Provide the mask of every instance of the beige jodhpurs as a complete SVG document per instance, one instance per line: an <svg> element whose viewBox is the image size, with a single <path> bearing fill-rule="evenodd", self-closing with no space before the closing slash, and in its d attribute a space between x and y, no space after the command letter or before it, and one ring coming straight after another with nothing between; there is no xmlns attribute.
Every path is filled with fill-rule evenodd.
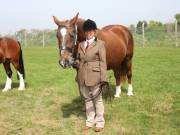
<svg viewBox="0 0 180 135"><path fill-rule="evenodd" d="M103 128L105 123L104 116L103 117L104 113L104 107L102 97L102 93L94 99L91 98L95 96L93 95L97 95L98 92L99 94L100 86L99 84L95 86L83 86L85 85L81 86L80 84L80 91L85 100L86 112L86 118L87 116L86 122L86 126L93 127L91 126L96 125L96 127L100 127Z"/></svg>

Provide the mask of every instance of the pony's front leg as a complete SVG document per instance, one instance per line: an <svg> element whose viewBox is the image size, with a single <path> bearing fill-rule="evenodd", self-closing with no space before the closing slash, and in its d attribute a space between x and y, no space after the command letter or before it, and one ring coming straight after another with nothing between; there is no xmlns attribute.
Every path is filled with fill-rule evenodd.
<svg viewBox="0 0 180 135"><path fill-rule="evenodd" d="M11 76L12 78L12 71L10 67L10 61L8 60L4 62L3 65L7 75L7 78L5 86L3 90L1 91L5 92L11 89L12 81Z"/></svg>
<svg viewBox="0 0 180 135"><path fill-rule="evenodd" d="M18 90L24 90L25 89L25 85L24 81L23 74L21 74L18 70L17 74L18 73L20 83L19 86Z"/></svg>
<svg viewBox="0 0 180 135"><path fill-rule="evenodd" d="M5 86L3 90L1 91L4 92L5 92L11 89L12 81L11 77L7 76L7 78Z"/></svg>

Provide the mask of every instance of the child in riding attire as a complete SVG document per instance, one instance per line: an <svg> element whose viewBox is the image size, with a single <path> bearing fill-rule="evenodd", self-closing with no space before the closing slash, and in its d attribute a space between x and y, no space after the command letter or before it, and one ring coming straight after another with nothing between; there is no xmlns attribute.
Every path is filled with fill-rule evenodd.
<svg viewBox="0 0 180 135"><path fill-rule="evenodd" d="M77 54L78 58L76 61L78 64L77 80L81 94L84 98L86 109L86 117L87 115L85 130L89 129L93 127L93 125L96 125L95 131L98 132L102 131L104 127L105 122L104 117L104 107L102 97L101 89L101 85L107 82L107 72L106 57L105 42L96 38L95 34L97 29L96 24L95 22L89 19L84 22L83 27L84 32L86 37L86 40L78 44L78 50Z"/></svg>

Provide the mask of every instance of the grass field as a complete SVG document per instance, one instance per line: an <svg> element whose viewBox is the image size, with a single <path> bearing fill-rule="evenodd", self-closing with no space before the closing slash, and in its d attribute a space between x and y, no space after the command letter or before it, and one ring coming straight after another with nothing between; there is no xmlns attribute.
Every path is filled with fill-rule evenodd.
<svg viewBox="0 0 180 135"><path fill-rule="evenodd" d="M27 89L24 91L18 91L18 82L16 78L16 74L13 74L13 88L11 91L4 93L0 92L0 135L75 135L84 134L91 135L95 134L112 135L180 135L180 55L180 48L166 47L148 47L144 48L136 47L135 51L133 67L133 83L135 95L132 97L127 97L126 84L124 86L121 98L113 100L112 102L105 102L105 117L106 123L104 131L100 133L96 133L92 130L85 132L81 132L85 124L85 114L81 111L83 105L80 99L78 89L74 79L75 73L74 69L64 70L58 64L58 50L54 47L39 48L37 47L30 47L28 48L23 48L25 68L26 68L26 81ZM6 78L2 65L0 65L0 89L3 89ZM112 79L110 84L114 85L114 79ZM110 70L109 75L113 75Z"/></svg>

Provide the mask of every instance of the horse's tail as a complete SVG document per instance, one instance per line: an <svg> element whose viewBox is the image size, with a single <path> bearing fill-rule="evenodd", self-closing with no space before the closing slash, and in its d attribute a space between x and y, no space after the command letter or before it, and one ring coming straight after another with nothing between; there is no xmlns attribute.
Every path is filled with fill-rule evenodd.
<svg viewBox="0 0 180 135"><path fill-rule="evenodd" d="M19 40L18 43L20 47L20 52L19 59L20 71L23 75L24 80L25 78L25 70L24 66L23 57L21 46Z"/></svg>

